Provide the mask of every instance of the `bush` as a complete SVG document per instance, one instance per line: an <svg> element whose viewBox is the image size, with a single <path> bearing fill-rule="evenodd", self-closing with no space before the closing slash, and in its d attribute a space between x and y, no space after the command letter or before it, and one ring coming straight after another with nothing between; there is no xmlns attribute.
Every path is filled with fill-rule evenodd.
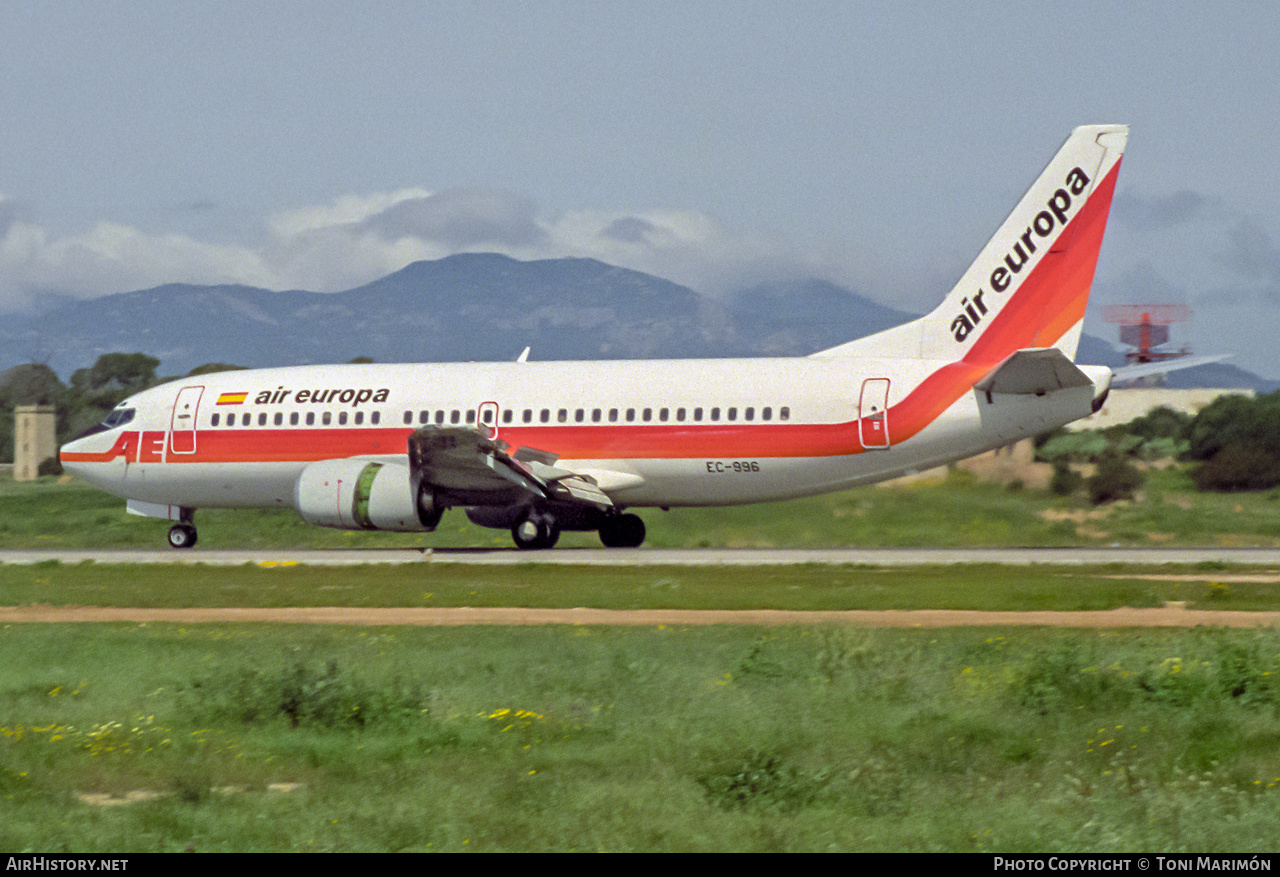
<svg viewBox="0 0 1280 877"><path fill-rule="evenodd" d="M1280 454L1264 446L1247 442L1233 442L1223 446L1206 462L1190 474L1199 490L1226 492L1248 490L1261 490L1280 485Z"/></svg>
<svg viewBox="0 0 1280 877"><path fill-rule="evenodd" d="M1096 474L1087 479L1086 485L1092 503L1096 505L1121 499L1131 499L1143 482L1143 475L1124 458L1115 454L1107 454L1100 459Z"/></svg>
<svg viewBox="0 0 1280 877"><path fill-rule="evenodd" d="M1189 455L1195 460L1210 460L1220 451L1231 445L1262 449L1280 456L1280 391L1254 398L1239 395L1221 396L1203 409L1192 422L1188 431L1190 446Z"/></svg>
<svg viewBox="0 0 1280 877"><path fill-rule="evenodd" d="M1084 482L1084 476L1072 469L1066 457L1060 456L1053 460L1053 474L1050 481L1050 491L1059 496L1068 496L1075 493Z"/></svg>

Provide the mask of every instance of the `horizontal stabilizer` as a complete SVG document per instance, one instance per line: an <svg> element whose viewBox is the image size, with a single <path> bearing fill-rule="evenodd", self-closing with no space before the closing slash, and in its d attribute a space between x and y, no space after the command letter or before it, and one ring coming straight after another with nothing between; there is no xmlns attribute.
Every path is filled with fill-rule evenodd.
<svg viewBox="0 0 1280 877"><path fill-rule="evenodd" d="M1179 357L1156 362L1146 363L1118 368L1113 370L1113 381L1122 382L1214 363L1230 358L1230 354Z"/></svg>
<svg viewBox="0 0 1280 877"><path fill-rule="evenodd" d="M1030 348L1017 351L1009 356L983 378L974 384L974 388L987 394L1042 395L1067 388L1093 386L1091 379L1058 348Z"/></svg>

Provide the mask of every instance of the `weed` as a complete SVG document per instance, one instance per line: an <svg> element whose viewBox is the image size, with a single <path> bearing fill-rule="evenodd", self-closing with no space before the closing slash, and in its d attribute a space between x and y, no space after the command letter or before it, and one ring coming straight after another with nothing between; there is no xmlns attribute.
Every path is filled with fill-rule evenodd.
<svg viewBox="0 0 1280 877"><path fill-rule="evenodd" d="M179 691L194 716L206 717L210 721L234 720L246 724L269 722L282 715L293 729L305 726L361 728L372 723L383 724L422 719L430 712L419 689L396 678L381 686L365 684L338 670L337 660L329 660L322 671L305 662L298 662L293 667L275 674L245 670L195 680Z"/></svg>
<svg viewBox="0 0 1280 877"><path fill-rule="evenodd" d="M756 640L739 662L734 675L739 680L757 681L778 679L784 676L784 669L781 663L769 653L763 640Z"/></svg>
<svg viewBox="0 0 1280 877"><path fill-rule="evenodd" d="M697 778L710 799L726 808L772 806L787 810L794 810L812 802L825 784L825 777L809 775L787 763L779 752L753 750L742 756L723 760L709 772Z"/></svg>
<svg viewBox="0 0 1280 877"><path fill-rule="evenodd" d="M818 629L815 634L818 644L815 660L819 674L829 682L858 668L872 664L876 658L873 642L870 633L862 629L839 626Z"/></svg>

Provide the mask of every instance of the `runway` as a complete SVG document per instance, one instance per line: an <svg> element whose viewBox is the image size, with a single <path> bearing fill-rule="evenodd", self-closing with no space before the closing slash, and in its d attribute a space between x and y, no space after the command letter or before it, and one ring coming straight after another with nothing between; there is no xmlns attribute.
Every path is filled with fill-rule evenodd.
<svg viewBox="0 0 1280 877"><path fill-rule="evenodd" d="M971 564L1027 565L1087 565L1118 564L1151 566L1211 563L1280 567L1280 548L1154 548L860 549L567 549L532 552L509 549L268 549L242 550L0 550L0 564L70 563L208 565L212 566L289 565L345 566L371 564L437 563L487 565L539 564L544 565L641 566L760 566L810 564L829 565L904 566Z"/></svg>

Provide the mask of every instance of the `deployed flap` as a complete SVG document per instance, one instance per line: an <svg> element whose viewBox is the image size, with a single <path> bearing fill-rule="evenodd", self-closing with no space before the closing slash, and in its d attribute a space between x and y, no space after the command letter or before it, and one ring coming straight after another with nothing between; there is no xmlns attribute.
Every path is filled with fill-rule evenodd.
<svg viewBox="0 0 1280 877"><path fill-rule="evenodd" d="M409 460L412 468L443 502L458 505L507 505L531 499L592 504L602 509L612 507L611 501L590 478L550 465L557 457L546 452L532 451L527 462L507 453L509 446L500 440L490 439L471 428L423 426L408 439Z"/></svg>
<svg viewBox="0 0 1280 877"><path fill-rule="evenodd" d="M1017 351L1009 356L983 378L974 384L974 388L990 396L995 394L1041 395L1068 388L1091 386L1093 381L1058 348L1029 348Z"/></svg>
<svg viewBox="0 0 1280 877"><path fill-rule="evenodd" d="M527 467L506 453L506 443L488 438L469 428L424 426L416 431L407 441L411 467L435 490L462 505L472 502L503 501L496 495L529 494L545 498L551 494L545 482L530 472Z"/></svg>

